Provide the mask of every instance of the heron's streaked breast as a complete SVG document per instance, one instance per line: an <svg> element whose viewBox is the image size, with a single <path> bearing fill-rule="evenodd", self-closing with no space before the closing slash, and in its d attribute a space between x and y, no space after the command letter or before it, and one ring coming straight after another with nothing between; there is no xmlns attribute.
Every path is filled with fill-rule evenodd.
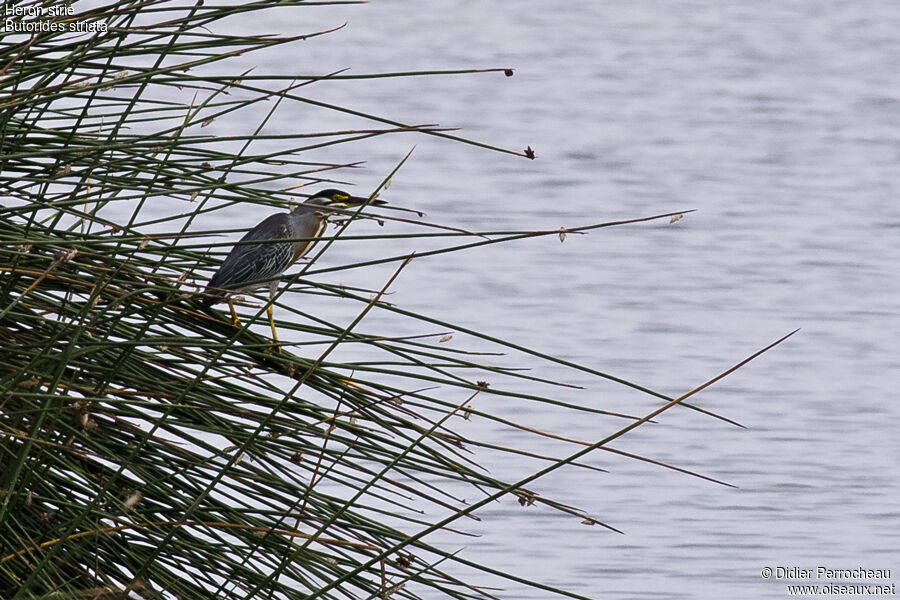
<svg viewBox="0 0 900 600"><path fill-rule="evenodd" d="M298 242L294 244L294 255L291 262L292 264L307 254L311 248L315 245L321 235L327 227L327 219L324 217L317 219L317 229L310 240L303 242Z"/></svg>

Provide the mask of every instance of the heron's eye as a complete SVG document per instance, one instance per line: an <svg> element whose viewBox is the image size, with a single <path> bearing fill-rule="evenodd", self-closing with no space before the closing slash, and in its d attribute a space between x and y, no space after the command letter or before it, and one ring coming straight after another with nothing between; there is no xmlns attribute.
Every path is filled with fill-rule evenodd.
<svg viewBox="0 0 900 600"><path fill-rule="evenodd" d="M343 202L349 199L349 196L344 194L338 193L334 193L331 199L335 202Z"/></svg>

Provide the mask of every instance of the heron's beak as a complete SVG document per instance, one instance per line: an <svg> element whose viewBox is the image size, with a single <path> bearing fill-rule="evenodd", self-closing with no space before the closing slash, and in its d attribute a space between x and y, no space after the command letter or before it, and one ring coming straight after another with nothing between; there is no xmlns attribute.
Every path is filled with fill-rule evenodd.
<svg viewBox="0 0 900 600"><path fill-rule="evenodd" d="M368 202L368 197L358 197L350 196L340 204L344 204L346 206L357 206ZM368 203L371 205L383 205L387 204L387 202L376 198Z"/></svg>

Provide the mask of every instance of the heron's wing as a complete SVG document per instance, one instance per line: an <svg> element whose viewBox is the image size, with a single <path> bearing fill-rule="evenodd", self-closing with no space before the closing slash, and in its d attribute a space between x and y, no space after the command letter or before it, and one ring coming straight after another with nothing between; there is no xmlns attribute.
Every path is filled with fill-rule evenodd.
<svg viewBox="0 0 900 600"><path fill-rule="evenodd" d="M248 232L242 239L244 243L236 245L223 262L219 270L209 282L209 288L239 289L248 283L277 277L292 264L293 245L290 241L290 230L288 226L289 214L279 213L269 217ZM246 243L255 240L272 240L265 243L251 244ZM280 239L285 241L275 241Z"/></svg>

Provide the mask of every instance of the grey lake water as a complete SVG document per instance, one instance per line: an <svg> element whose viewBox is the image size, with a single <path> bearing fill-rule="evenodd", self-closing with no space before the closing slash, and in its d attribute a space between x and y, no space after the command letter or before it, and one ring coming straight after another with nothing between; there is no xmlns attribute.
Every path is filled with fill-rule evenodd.
<svg viewBox="0 0 900 600"><path fill-rule="evenodd" d="M281 9L243 27L255 32L306 33L347 24L338 32L245 60L262 73L323 74L346 68L355 73L486 67L514 67L514 77L491 74L318 83L303 90L306 96L410 123L459 127L465 137L538 155L534 161L421 135L397 134L316 151L310 159L366 163L337 175L363 193L373 189L415 144L415 150L382 198L426 212L428 220L460 228L483 230L553 229L694 209L672 225L668 219L559 238L552 236L417 260L398 278L390 301L606 372L676 397L792 330L802 330L779 347L691 399L695 404L744 424L744 430L687 409L672 410L614 443L617 447L728 482L731 488L608 453L595 453L586 461L610 473L568 468L530 486L531 490L578 507L624 532L623 536L536 505L523 509L511 498L478 512L483 521L464 526L481 537L436 537L448 549L464 548L463 557L597 599L785 598L796 583L900 584L900 180L900 3L889 0L853 3L826 0L686 2L570 0L428 1L376 0L366 5ZM563 401L645 415L660 403L627 387L525 356L509 355L503 364L533 368L535 375L583 386L585 390L542 389ZM532 426L591 442L604 438L623 422L486 397L484 408ZM293 104L277 112L269 132L374 127L371 121ZM335 245L322 260L334 264L430 247L422 241ZM558 444L496 427L496 443L561 454ZM815 579L817 569L893 569L889 579ZM345 272L341 281L374 288L383 284L397 265ZM503 598L547 598L552 594L477 574L476 583L503 588ZM522 475L535 465L504 455L488 461L497 477ZM395 326L388 316L373 314L367 323L376 331ZM235 209L233 221L204 225L246 228L246 215ZM458 335L450 344L477 348L477 342ZM778 567L814 570L806 578Z"/></svg>

